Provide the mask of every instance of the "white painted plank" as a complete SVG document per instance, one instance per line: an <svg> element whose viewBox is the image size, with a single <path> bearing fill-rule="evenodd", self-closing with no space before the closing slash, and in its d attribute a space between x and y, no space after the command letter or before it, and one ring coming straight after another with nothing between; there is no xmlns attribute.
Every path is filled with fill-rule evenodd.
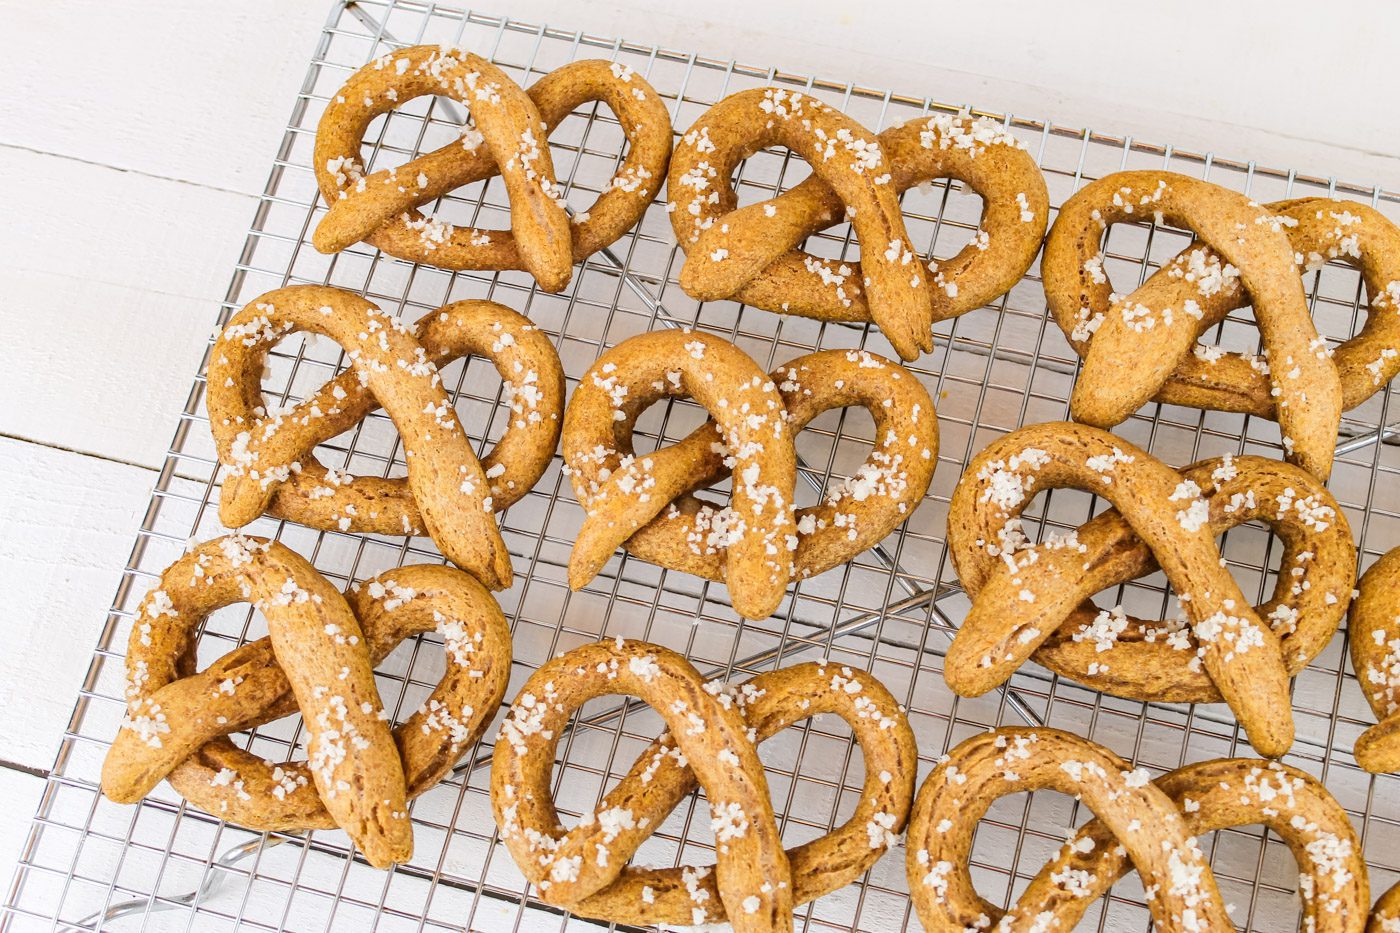
<svg viewBox="0 0 1400 933"><path fill-rule="evenodd" d="M8 310L0 319L0 433L155 467L162 462L255 207L254 198L19 150L0 148L0 177L44 181L11 186L6 198L11 217L30 218L27 222L0 225L0 290ZM62 191L76 216L54 214L53 191Z"/></svg>
<svg viewBox="0 0 1400 933"><path fill-rule="evenodd" d="M61 733L67 723L156 477L152 471L14 440L0 439L0 488L10 492L0 498L0 590L8 594L5 622L6 647L0 655L0 759L45 771L52 765Z"/></svg>
<svg viewBox="0 0 1400 933"><path fill-rule="evenodd" d="M223 3L206 0L146 0L142 4L0 0L0 19L12 41L0 62L0 143L246 193L260 193L329 6L324 3L263 0ZM50 204L79 212L69 221L91 220L92 213L81 200L66 197Z"/></svg>
<svg viewBox="0 0 1400 933"><path fill-rule="evenodd" d="M32 817L36 810L45 782L44 778L25 772L0 766L0 800L4 800L4 806L0 806L0 885L7 889L21 850L27 838Z"/></svg>
<svg viewBox="0 0 1400 933"><path fill-rule="evenodd" d="M1393 38L1400 32L1400 4L1339 0L1321 17L1311 0L1244 0L1203 9L1097 0L1011 0L999 3L914 2L864 5L846 0L712 0L702 5L682 0L601 0L584 4L555 0L513 0L496 8L510 17L759 65L1031 117L1053 117L1060 125L1093 129L1348 180L1396 186L1400 181L1400 96L1370 92L1390 85Z"/></svg>

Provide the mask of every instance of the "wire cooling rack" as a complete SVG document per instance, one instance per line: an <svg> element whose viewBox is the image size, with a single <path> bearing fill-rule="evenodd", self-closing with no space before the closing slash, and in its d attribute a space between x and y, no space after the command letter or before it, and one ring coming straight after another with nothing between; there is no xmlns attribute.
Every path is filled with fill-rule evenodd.
<svg viewBox="0 0 1400 933"><path fill-rule="evenodd" d="M942 449L929 497L901 529L849 565L795 586L774 618L746 623L730 610L724 588L619 556L580 593L567 590L564 566L582 515L556 460L537 487L501 520L518 576L501 598L515 634L510 696L548 656L600 637L641 637L684 651L703 671L731 679L822 655L873 671L906 706L921 749L920 778L960 739L998 723L1045 723L1087 736L1156 773L1202 758L1251 754L1227 709L1128 702L1098 695L1029 665L1004 689L975 700L957 699L942 682L941 655L967 607L945 553L947 500L969 457L997 436L1020 425L1065 417L1077 360L1048 318L1036 269L995 305L938 326L936 349L914 367L937 401ZM99 765L122 714L123 650L138 600L188 542L218 536L216 464L205 413L202 375L196 378L33 825L0 922L8 930L575 930L601 927L540 903L496 840L488 802L489 743L475 749L449 779L414 803L415 858L384 874L355 859L342 833L252 834L185 805L164 785L138 806L115 806L97 793ZM410 43L453 43L488 55L523 85L580 56L618 59L645 76L664 97L679 131L726 93L773 82L820 95L874 129L955 106L406 0L363 0L331 10L218 320L266 290L292 283L327 283L354 290L410 321L450 300L486 296L521 310L554 339L572 383L605 348L639 332L685 324L727 336L768 367L819 347L863 347L890 354L879 333L688 299L676 284L681 258L661 202L618 244L582 264L565 293L541 294L523 274L449 273L388 258L362 245L326 258L307 239L323 211L310 169L314 129L325 100L367 59ZM1322 778L1355 820L1378 893L1400 878L1400 781L1361 773L1349 751L1369 718L1339 636L1295 682L1298 740L1287 761ZM1400 216L1400 194L1312 178L1024 118L990 114L1024 140L1045 171L1054 205L1091 179L1124 168L1165 167L1246 191L1257 200L1338 193ZM785 841L796 845L847 819L860 792L864 765L844 723L803 722L762 748ZM1331 486L1350 517L1366 565L1400 541L1400 424L1394 387L1346 416ZM1001 800L979 827L973 873L985 897L1005 903L1086 815L1070 798L1044 793ZM661 727L650 711L601 699L584 708L562 744L555 791L566 816L590 810ZM1297 927L1297 871L1282 841L1256 827L1217 832L1205 844L1237 925L1259 931ZM1118 431L1174 465L1225 452L1280 455L1278 427L1255 418L1151 405ZM401 564L442 560L430 541L322 533L264 518L248 530L284 540L340 586ZM912 923L901 851L895 849L859 882L798 910L800 929L889 931ZM623 138L611 113L593 107L566 119L551 141L572 208L582 210L619 165ZM804 505L862 463L874 432L864 411L827 413L798 437ZM398 163L456 137L463 114L449 101L420 99L373 125L364 156L372 169ZM974 232L981 203L955 182L908 192L904 204L912 237L938 258L953 254ZM273 402L302 399L344 365L337 347L293 337L277 348L263 384ZM1184 232L1149 224L1112 229L1107 269L1121 292L1132 288L1189 241ZM442 671L432 635L402 645L379 670L385 707L400 719L418 706ZM325 462L357 474L402 475L402 451L390 422L379 414L320 450ZM498 377L479 359L443 371L465 426L484 446L505 428ZM709 864L714 854L705 803L687 800L637 856L646 864ZM1332 264L1307 279L1318 328L1334 342L1352 334L1366 311L1357 273ZM1224 553L1247 594L1270 592L1281 547L1262 527L1243 526L1224 536ZM498 180L454 192L434 209L450 222L507 226L508 205ZM808 170L784 153L764 151L742 165L738 188L745 204L796 184ZM1094 906L1085 929L1140 930L1149 926L1140 886L1130 877ZM260 616L243 605L213 615L200 645L201 664L266 631ZM1078 491L1056 491L1027 513L1031 534L1076 527L1103 505ZM671 402L646 413L638 434L640 448L678 440L704 417L691 403ZM1100 598L1141 613L1175 613L1174 600L1159 575ZM267 757L296 755L304 734L295 718L256 730L249 747ZM1210 338L1232 349L1255 349L1257 333L1244 314L1227 319ZM855 244L837 227L809 244L817 252L848 257Z"/></svg>

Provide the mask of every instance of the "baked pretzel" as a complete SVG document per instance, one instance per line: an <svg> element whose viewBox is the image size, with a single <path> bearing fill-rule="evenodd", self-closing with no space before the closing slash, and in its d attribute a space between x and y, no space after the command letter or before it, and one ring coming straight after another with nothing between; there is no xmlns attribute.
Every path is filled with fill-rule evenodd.
<svg viewBox="0 0 1400 933"><path fill-rule="evenodd" d="M1259 753L1272 757L1284 753L1292 743L1288 680L1326 645L1346 610L1355 573L1355 550L1346 518L1324 486L1300 468L1254 456L1208 460L1178 472L1133 445L1099 429L1069 422L1022 428L992 443L970 463L950 502L948 542L954 565L973 604L946 657L945 678L957 693L976 696L1007 680L1028 657L1103 692L1148 701L1229 703ZM1214 537L1251 518L1269 523L1286 547L1272 600L1253 608L1225 567ZM1032 547L1021 532L1020 514L1037 492L1068 485L1107 498L1115 506L1074 531ZM1129 619L1119 608L1101 612L1089 599L1096 593L1160 569L1178 592L1185 623Z"/></svg>
<svg viewBox="0 0 1400 933"><path fill-rule="evenodd" d="M1246 413L1279 421L1288 458L1325 480L1330 471L1341 412L1363 402L1400 371L1400 279L1400 230L1374 209L1350 202L1311 198L1260 205L1228 189L1168 172L1137 171L1114 174L1088 185L1065 203L1046 242L1042 267L1049 308L1085 363L1070 400L1074 419L1106 428L1120 422L1151 399L1193 407ZM1103 269L1102 235L1111 224L1155 215L1159 220L1193 230L1199 238L1128 296L1114 295ZM1360 333L1334 350L1316 333L1300 278L1334 258L1361 268L1372 312ZM1196 344L1197 339L1233 310L1252 303L1266 352L1263 359Z"/></svg>
<svg viewBox="0 0 1400 933"><path fill-rule="evenodd" d="M596 60L576 61L546 75L525 91L492 63L460 49L422 45L381 56L357 71L327 105L318 127L313 158L318 184L330 210L314 230L313 243L319 251L333 254L362 239L397 258L453 269L525 270L547 291L558 292L570 282L572 265L616 241L638 222L660 185L671 151L670 115L656 91L627 65ZM569 219L547 144L548 135L577 107L597 100L612 109L628 142L627 156L590 209ZM470 109L472 121L460 139L394 168L365 175L360 153L367 126L376 117L422 95L446 95ZM457 227L423 214L419 208L461 187L500 174L512 206L510 231Z"/></svg>
<svg viewBox="0 0 1400 933"><path fill-rule="evenodd" d="M763 309L834 321L875 322L901 358L911 360L933 348L930 325L993 301L1019 281L1038 253L1048 218L1048 195L1043 177L1021 142L993 121L946 115L920 118L876 135L814 96L770 87L731 94L704 113L678 143L668 179L668 205L676 235L687 256L679 281L686 293L701 300L732 299ZM904 224L897 197L909 188L936 178L957 178L983 197L985 205L981 231L955 256L939 264L917 255ZM813 176L782 195L740 208L731 177L738 164L763 147L784 145L810 164ZM797 249L802 240L847 218L860 245L862 260L849 262L817 257Z"/></svg>
<svg viewBox="0 0 1400 933"><path fill-rule="evenodd" d="M392 535L430 535L447 557L495 590L511 585L510 557L492 515L517 501L537 483L557 447L564 393L562 366L548 338L518 313L489 301L459 301L430 314L412 330L358 295L325 286L294 286L263 294L233 317L217 342L208 367L207 408L224 472L219 517L230 527L241 527L265 513L321 529ZM511 413L504 434L489 455L479 463L436 369L469 353L490 359L503 379ZM260 382L267 356L275 344L297 330L328 336L343 348L351 366L302 403L280 411L265 402ZM408 478L355 477L322 466L313 448L353 427L382 404L404 440Z"/></svg>
<svg viewBox="0 0 1400 933"><path fill-rule="evenodd" d="M373 866L382 868L410 857L413 843L406 802L438 783L482 733L501 702L510 672L511 642L505 619L489 593L469 575L442 565L419 565L387 571L342 595L304 559L279 542L234 534L203 543L170 566L138 608L127 650L127 714L102 766L103 794L119 803L136 802L165 778L184 799L221 818L256 830L289 831L341 827ZM405 638L436 630L446 641L446 673L423 705L391 733L372 669ZM196 673L197 631L215 609L248 601L266 616L269 636L241 646ZM298 712L307 730L308 761L273 764L234 745L227 736Z"/></svg>
<svg viewBox="0 0 1400 933"><path fill-rule="evenodd" d="M822 662L803 664L760 675L735 688L704 680L682 656L656 645L619 639L580 647L544 665L526 683L504 722L495 747L491 784L493 810L502 839L543 900L576 914L613 923L683 925L728 921L739 932L792 930L791 909L855 881L885 852L902 830L912 796L918 756L914 737L902 710L886 689L867 673ZM865 759L864 792L849 820L829 834L784 852L756 745L798 721L823 713L836 714L851 726ZM572 714L590 699L607 693L639 696L663 718L668 731L653 743L595 810L566 832L553 803L551 776L557 744ZM718 855L715 870L688 868L644 869L628 864L639 847L698 785L710 802Z"/></svg>
<svg viewBox="0 0 1400 933"><path fill-rule="evenodd" d="M766 618L776 609L792 576L802 580L845 562L882 540L920 504L937 463L937 421L931 398L915 376L897 364L864 351L823 351L800 357L765 376L751 357L721 338L697 332L668 331L631 337L598 359L576 388L566 411L562 454L586 515L570 559L569 584L577 590L593 578L620 545L642 560L728 584L735 611L749 619ZM793 511L796 456L792 437L823 411L854 405L864 406L874 418L876 443L871 455L852 478L828 491L822 503ZM711 420L671 447L638 457L632 447L635 419L654 402L667 396L690 396L709 411ZM732 474L734 489L729 507L721 509L691 494Z"/></svg>
<svg viewBox="0 0 1400 933"><path fill-rule="evenodd" d="M1133 868L1140 874L1148 907L1158 931L1233 931L1209 865L1194 837L1218 829L1258 823L1269 827L1287 843L1299 865L1305 929L1317 933L1360 933L1366 921L1370 890L1360 845L1345 811L1316 779L1294 768L1254 759L1221 759L1187 766L1153 780L1101 746L1053 728L1003 728L974 736L956 747L926 780L916 800L908 834L906 863L912 900L926 930L1071 930L1094 901ZM1009 794L1046 789L1074 795L1097 817L1079 829L1029 883L1007 911L992 905L976 894L968 868L974 830L993 802Z"/></svg>
<svg viewBox="0 0 1400 933"><path fill-rule="evenodd" d="M1368 924L1366 928L1366 933L1397 933L1400 929L1400 884L1396 884L1386 891L1373 907Z"/></svg>
<svg viewBox="0 0 1400 933"><path fill-rule="evenodd" d="M1358 682L1378 721L1358 738L1353 752L1357 761L1366 771L1378 773L1400 771L1400 547L1384 555L1361 578L1349 618L1350 651Z"/></svg>

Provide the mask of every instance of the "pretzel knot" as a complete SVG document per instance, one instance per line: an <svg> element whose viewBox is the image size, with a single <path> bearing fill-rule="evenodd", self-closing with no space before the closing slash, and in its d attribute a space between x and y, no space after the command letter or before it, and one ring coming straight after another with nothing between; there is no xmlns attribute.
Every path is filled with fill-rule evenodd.
<svg viewBox="0 0 1400 933"><path fill-rule="evenodd" d="M1400 771L1400 547L1384 555L1362 576L1350 614L1350 650L1357 679L1368 702L1379 721L1357 739L1354 752L1357 762L1368 771L1379 773Z"/></svg>
<svg viewBox="0 0 1400 933"><path fill-rule="evenodd" d="M1317 198L1282 201L1262 206L1226 189L1169 172L1120 172L1086 186L1065 203L1047 240L1042 265L1049 308L1085 363L1070 400L1074 419L1106 428L1118 423L1153 398L1165 403L1251 414L1279 421L1288 458L1325 480L1330 471L1341 413L1370 397L1400 370L1400 231L1378 211L1360 204ZM1158 221L1194 230L1197 239L1128 296L1114 295L1104 270L1103 234L1113 223L1156 216ZM1301 277L1334 259L1359 267L1372 311L1360 333L1334 349L1316 332L1306 300ZM1233 310L1252 303L1266 353L1263 358L1196 343L1199 337Z"/></svg>
<svg viewBox="0 0 1400 933"><path fill-rule="evenodd" d="M814 96L773 88L761 88L732 94L703 113L677 146L667 184L674 231L687 256L679 281L686 293L703 301L730 298L759 308L833 321L875 322L900 356L908 361L933 348L930 325L993 301L1016 284L1037 255L1048 218L1048 194L1042 174L1019 140L993 121L941 115L918 119L876 135ZM975 238L953 257L940 263L918 256L904 224L898 198L906 189L937 178L958 178L984 199L984 217ZM737 165L756 151L775 144L785 146L810 164L813 176L782 195L740 208L731 178ZM804 239L847 218L860 245L860 262L819 258L797 248Z"/></svg>
<svg viewBox="0 0 1400 933"><path fill-rule="evenodd" d="M670 114L653 88L627 65L596 60L574 61L543 77L526 92L491 62L461 50L424 45L381 56L357 71L327 105L317 130L314 159L318 185L330 209L314 232L313 243L320 252L337 252L362 239L395 257L451 269L525 270L548 292L561 291L571 279L572 265L615 242L639 221L664 176L671 149ZM628 153L591 207L570 220L546 139L574 109L597 100L612 110L628 143ZM371 120L423 95L446 96L470 108L471 120L460 139L394 168L365 174L360 151ZM457 227L421 213L418 209L460 187L500 174L511 205L510 231Z"/></svg>
<svg viewBox="0 0 1400 933"><path fill-rule="evenodd" d="M1264 458L1242 457L1206 461L1178 472L1131 444L1093 427L1063 423L1023 428L992 443L970 463L951 500L949 522L950 556L973 604L947 655L945 679L961 695L978 695L1007 680L1028 657L1101 691L1146 701L1229 703L1258 752L1272 757L1283 753L1293 742L1287 681L1326 645L1345 612L1355 572L1355 549L1344 514L1324 487L1304 470ZM1281 568L1272 600L1253 608L1225 567L1214 537L1252 518L1268 523L1285 544ZM1020 514L1038 492L1059 487L1076 487L1106 498L1115 507L1070 533L1031 547L1021 531ZM1120 608L1100 612L1090 599L1093 595L1161 568L1181 600L1183 622L1129 619Z"/></svg>
<svg viewBox="0 0 1400 933"><path fill-rule="evenodd" d="M542 899L578 915L615 923L685 925L728 921L736 931L790 931L793 908L847 885L864 873L896 839L908 814L917 762L916 742L902 710L886 689L867 673L824 663L802 664L755 677L735 689L704 680L682 656L656 645L619 640L580 647L542 666L525 685L506 718L495 747L491 785L493 810L502 838L523 873L538 887ZM831 712L850 724L866 761L864 790L850 819L831 833L784 852L756 745L800 720ZM669 730L646 750L618 785L570 831L563 828L554 804L550 777L558 743L572 714L591 698L607 694L635 695L654 708ZM698 784L709 800L717 849L716 867L648 869L628 865L639 847Z"/></svg>
<svg viewBox="0 0 1400 933"><path fill-rule="evenodd" d="M802 580L845 562L882 540L917 507L928 487L937 461L937 421L932 400L914 375L897 364L864 351L824 351L797 358L766 376L752 359L728 341L702 333L669 331L631 337L599 358L578 385L566 410L563 452L576 494L587 512L570 559L570 585L576 589L589 583L619 546L643 560L728 584L735 611L749 619L767 618L776 609L792 576ZM857 405L867 408L875 421L875 448L856 474L830 490L819 505L794 510L795 465L794 435L825 410ZM712 419L671 447L641 456L634 453L632 439L637 417L656 400L669 396L689 396L709 411ZM727 477L734 478L730 505L722 509L691 494Z"/></svg>
<svg viewBox="0 0 1400 933"><path fill-rule="evenodd" d="M548 338L518 313L489 301L460 301L431 313L412 330L359 296L327 286L295 286L263 294L232 317L209 360L207 407L219 457L225 468L219 515L226 525L239 528L265 513L321 529L392 535L430 535L447 557L495 590L511 585L510 557L492 514L513 504L535 486L557 447L564 393L562 366ZM480 463L438 375L438 367L470 353L490 359L503 379L511 414L503 436ZM278 409L264 400L260 380L270 350L297 330L327 336L342 347L351 366L298 405ZM382 404L404 441L407 478L356 477L324 467L314 456L315 446L351 429Z"/></svg>
<svg viewBox="0 0 1400 933"><path fill-rule="evenodd" d="M512 643L504 617L489 593L473 578L452 568L435 565L408 566L384 573L342 595L308 563L281 543L234 534L206 542L170 566L139 607L127 651L127 715L102 766L102 791L115 802L136 802L165 778L183 798L215 815L256 830L287 831L341 827L377 868L408 859L413 849L406 802L438 783L480 736L502 699L509 673ZM391 733L372 669L405 639L432 630L444 637L447 671L423 705ZM248 601L267 617L268 636L241 646L196 673L197 629L215 609ZM298 712L307 730L308 761L274 764L235 746L227 736Z"/></svg>
<svg viewBox="0 0 1400 933"><path fill-rule="evenodd" d="M1127 872L1137 869L1156 931L1186 932L1234 930L1209 865L1194 837L1223 828L1261 823L1280 835L1298 862L1305 931L1359 933L1366 921L1369 891L1365 864L1347 813L1316 779L1291 767L1255 759L1222 759L1190 765L1152 780L1143 768L1134 769L1102 746L1052 728L1003 728L974 736L956 747L921 787L910 822L906 861L911 897L927 930L1068 930L1074 928L1090 906ZM1033 878L1006 912L977 895L968 869L973 832L993 802L1006 795L1046 789L1075 796L1095 814Z"/></svg>

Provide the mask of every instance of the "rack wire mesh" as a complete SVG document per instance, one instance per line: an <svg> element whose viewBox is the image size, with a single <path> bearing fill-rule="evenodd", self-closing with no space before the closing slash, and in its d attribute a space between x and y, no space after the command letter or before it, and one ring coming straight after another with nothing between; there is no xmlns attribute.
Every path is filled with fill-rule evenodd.
<svg viewBox="0 0 1400 933"><path fill-rule="evenodd" d="M942 438L938 470L924 505L879 547L846 566L795 586L773 619L747 623L732 612L722 587L619 556L584 590L569 592L563 570L582 515L556 460L535 490L501 518L518 577L501 598L515 636L510 696L545 658L598 637L640 637L681 650L707 673L731 679L818 656L873 671L906 706L921 749L920 778L957 741L997 723L1045 723L1090 737L1156 774L1205 757L1252 754L1227 709L1118 701L1027 666L1003 689L974 700L956 698L942 682L942 652L967 608L943 541L949 495L970 456L998 435L1023 424L1063 418L1078 362L1047 314L1036 268L1000 302L938 326L936 350L912 366L936 399ZM573 930L603 927L540 903L496 840L488 802L489 738L411 809L417 841L413 861L379 873L357 859L339 831L258 835L186 806L164 785L138 806L112 805L96 789L101 759L122 715L123 654L134 610L148 586L190 541L217 536L218 467L207 428L201 365L52 771L0 919L4 930ZM862 347L891 354L877 331L774 315L728 302L695 303L676 285L681 258L660 200L618 244L583 263L563 294L542 294L524 274L455 273L399 261L361 245L329 258L310 249L308 235L323 212L309 162L322 106L354 69L383 52L422 41L465 46L490 57L523 85L577 57L624 61L657 87L680 131L725 94L773 83L820 95L874 129L958 106L408 0L357 0L334 5L294 108L218 321L266 290L292 283L326 283L354 290L410 321L450 300L486 296L522 310L555 341L572 384L607 346L655 327L689 325L728 337L768 367L815 348ZM1360 771L1349 750L1370 719L1340 636L1296 680L1293 702L1299 737L1287 761L1321 778L1349 812L1362 838L1375 892L1400 879L1400 781ZM1315 193L1351 197L1400 217L1400 193L1281 171L1017 116L979 113L999 120L1037 156L1056 205L1089 180L1123 168L1170 168L1244 191L1260 202ZM791 845L821 834L850 815L864 775L857 748L843 722L808 721L773 738L762 750L785 841ZM1400 541L1400 418L1393 386L1345 417L1331 486L1350 518L1366 565ZM978 828L973 875L991 901L1010 900L1085 814L1072 799L1046 793L1002 799ZM649 710L602 699L581 710L561 748L555 788L565 818L590 811L661 727ZM1205 846L1238 927L1255 930L1295 928L1299 911L1292 857L1278 837L1252 827L1214 833ZM1254 418L1152 405L1117 430L1174 465L1228 452L1281 455L1277 426ZM442 561L429 540L341 535L263 519L249 530L283 539L340 586L405 563ZM901 851L891 852L859 882L799 910L799 929L885 931L912 923ZM583 209L619 165L624 140L612 113L594 106L565 119L550 142L572 208ZM860 465L873 438L868 416L851 411L827 413L798 437L805 504ZM375 121L364 149L370 169L399 163L456 137L463 115L451 102L427 98ZM911 236L936 258L950 256L976 231L981 202L955 181L910 191L903 201ZM1149 223L1112 229L1106 269L1122 291L1139 283L1190 240L1185 232ZM294 337L278 346L263 382L270 401L302 399L345 364L337 348ZM400 719L420 704L442 671L434 635L401 645L377 674L387 709ZM319 451L325 462L357 474L403 475L402 450L389 420L377 414ZM484 449L505 428L499 379L483 360L445 369L463 424ZM1320 331L1334 342L1351 335L1367 313L1357 272L1334 263L1309 276L1308 294ZM706 805L700 795L680 806L637 856L647 864L704 864L714 859ZM1248 595L1271 591L1281 546L1263 527L1242 526L1223 537L1224 555ZM762 151L740 167L741 203L768 197L806 177L806 166L783 151ZM455 191L433 207L448 222L507 226L508 204L498 180ZM1104 506L1086 493L1055 491L1027 513L1031 536L1076 527ZM215 613L202 634L201 664L266 631L261 617L245 605ZM1146 929L1141 887L1128 878L1093 907L1084 929ZM704 414L680 400L655 407L639 424L639 449L679 440ZM1107 599L1139 613L1173 614L1176 602L1160 575L1125 585ZM304 735L295 718L260 728L245 741L266 757L295 755ZM1225 320L1209 338L1231 349L1257 349L1257 333L1245 311ZM809 249L849 257L857 249L844 226L812 238Z"/></svg>

